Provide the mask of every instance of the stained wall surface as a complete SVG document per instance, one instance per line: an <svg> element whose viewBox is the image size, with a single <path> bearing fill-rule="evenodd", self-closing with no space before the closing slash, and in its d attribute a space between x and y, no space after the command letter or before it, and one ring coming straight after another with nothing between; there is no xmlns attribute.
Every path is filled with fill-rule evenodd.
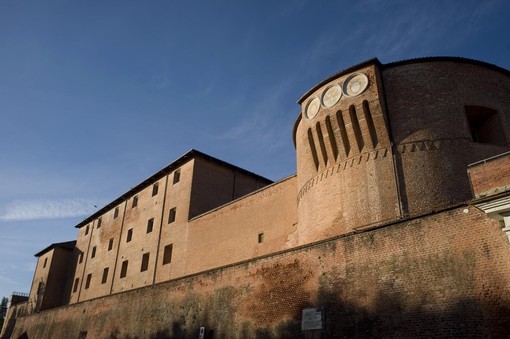
<svg viewBox="0 0 510 339"><path fill-rule="evenodd" d="M510 325L510 291L505 287L510 278L509 245L498 224L473 207L464 207L366 232L296 249L283 253L165 283L51 310L19 319L13 337L25 334L30 338L70 338L85 334L92 338L120 338L129 337L152 338L170 337L174 338L197 337L200 327L204 326L208 333L220 338L265 338L305 337L300 328L301 310L308 307L324 307L326 312L324 338L335 337L504 337Z"/></svg>

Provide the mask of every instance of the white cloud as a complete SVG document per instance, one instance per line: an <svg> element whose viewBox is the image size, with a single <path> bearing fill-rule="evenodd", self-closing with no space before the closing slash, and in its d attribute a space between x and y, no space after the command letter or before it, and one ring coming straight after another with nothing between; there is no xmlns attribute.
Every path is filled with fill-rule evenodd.
<svg viewBox="0 0 510 339"><path fill-rule="evenodd" d="M54 219L74 217L88 215L93 213L97 210L98 202L94 200L84 199L65 199L51 200L47 199L45 200L17 200L10 203L4 208L4 213L0 216L0 220L7 221L29 220Z"/></svg>

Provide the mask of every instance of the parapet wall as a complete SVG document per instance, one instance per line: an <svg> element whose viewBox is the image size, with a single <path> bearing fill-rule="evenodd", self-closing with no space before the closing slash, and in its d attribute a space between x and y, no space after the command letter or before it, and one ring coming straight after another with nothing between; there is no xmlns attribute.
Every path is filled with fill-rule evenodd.
<svg viewBox="0 0 510 339"><path fill-rule="evenodd" d="M473 207L464 207L350 236L346 236L168 282L46 311L19 319L12 337L40 338L126 338L197 337L201 326L206 327L206 334L219 338L299 338L304 336L300 327L302 308L324 307L326 311L324 337L342 336L349 337L505 337L510 324L510 291L506 288L510 282L510 268L509 245L498 224Z"/></svg>

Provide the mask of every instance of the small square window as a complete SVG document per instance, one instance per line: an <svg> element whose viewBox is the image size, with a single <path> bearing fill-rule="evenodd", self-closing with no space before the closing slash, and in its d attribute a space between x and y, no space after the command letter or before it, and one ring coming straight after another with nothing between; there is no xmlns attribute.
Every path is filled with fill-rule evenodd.
<svg viewBox="0 0 510 339"><path fill-rule="evenodd" d="M108 275L109 269L107 266L106 268L104 268L103 272L102 279L101 283L104 284L107 282Z"/></svg>
<svg viewBox="0 0 510 339"><path fill-rule="evenodd" d="M147 271L148 269L150 254L151 253L146 253L142 255L141 272Z"/></svg>
<svg viewBox="0 0 510 339"><path fill-rule="evenodd" d="M79 278L76 278L74 282L73 291L73 293L77 292L77 291L79 284Z"/></svg>
<svg viewBox="0 0 510 339"><path fill-rule="evenodd" d="M119 213L119 209L117 206L114 211L114 215L113 217L114 219L118 217Z"/></svg>
<svg viewBox="0 0 510 339"><path fill-rule="evenodd" d="M100 228L102 223L102 219L100 217L97 222L97 228L99 229Z"/></svg>
<svg viewBox="0 0 510 339"><path fill-rule="evenodd" d="M95 245L92 249L91 258L94 258L96 254L96 247Z"/></svg>
<svg viewBox="0 0 510 339"><path fill-rule="evenodd" d="M152 192L152 196L154 196L158 194L158 187L159 187L158 183L154 183L156 184L153 184Z"/></svg>
<svg viewBox="0 0 510 339"><path fill-rule="evenodd" d="M120 278L124 278L127 274L128 265L128 261L126 260L127 261L123 261L122 263L120 275Z"/></svg>
<svg viewBox="0 0 510 339"><path fill-rule="evenodd" d="M179 182L180 180L180 169L179 169L174 172L173 180L173 184L175 184Z"/></svg>
<svg viewBox="0 0 510 339"><path fill-rule="evenodd" d="M138 203L138 197L136 194L133 198L132 203L132 208L136 207Z"/></svg>
<svg viewBox="0 0 510 339"><path fill-rule="evenodd" d="M172 258L173 244L170 244L164 247L163 264L164 265L171 263Z"/></svg>
<svg viewBox="0 0 510 339"><path fill-rule="evenodd" d="M86 280L85 289L88 289L90 286L92 275L93 274L88 274Z"/></svg>
<svg viewBox="0 0 510 339"><path fill-rule="evenodd" d="M109 238L108 251L112 250L113 246L113 238L111 238L110 240Z"/></svg>
<svg viewBox="0 0 510 339"><path fill-rule="evenodd" d="M169 212L168 223L172 223L175 222L176 216L176 209L175 207L171 209L170 210Z"/></svg>
<svg viewBox="0 0 510 339"><path fill-rule="evenodd" d="M130 242L132 239L133 229L129 229L127 235L127 237L126 242Z"/></svg>
<svg viewBox="0 0 510 339"><path fill-rule="evenodd" d="M263 243L264 239L264 233L259 233L258 236L258 243Z"/></svg>
<svg viewBox="0 0 510 339"><path fill-rule="evenodd" d="M154 218L152 218L148 220L147 227L147 233L151 233L153 230Z"/></svg>

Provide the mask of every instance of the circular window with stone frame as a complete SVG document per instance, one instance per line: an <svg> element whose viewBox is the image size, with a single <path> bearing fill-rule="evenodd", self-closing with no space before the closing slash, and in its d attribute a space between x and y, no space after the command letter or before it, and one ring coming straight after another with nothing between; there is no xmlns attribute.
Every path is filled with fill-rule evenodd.
<svg viewBox="0 0 510 339"><path fill-rule="evenodd" d="M322 105L328 108L331 107L337 103L340 99L342 96L342 89L340 85L338 84L334 84L325 89L322 95Z"/></svg>
<svg viewBox="0 0 510 339"><path fill-rule="evenodd" d="M311 119L312 119L316 116L319 111L320 107L320 100L318 97L314 97L316 98L311 99L306 106L305 110L305 114L306 118Z"/></svg>
<svg viewBox="0 0 510 339"><path fill-rule="evenodd" d="M347 78L343 84L343 92L346 96L350 97L354 97L359 95L365 91L368 86L369 81L367 76L363 73L355 73Z"/></svg>

